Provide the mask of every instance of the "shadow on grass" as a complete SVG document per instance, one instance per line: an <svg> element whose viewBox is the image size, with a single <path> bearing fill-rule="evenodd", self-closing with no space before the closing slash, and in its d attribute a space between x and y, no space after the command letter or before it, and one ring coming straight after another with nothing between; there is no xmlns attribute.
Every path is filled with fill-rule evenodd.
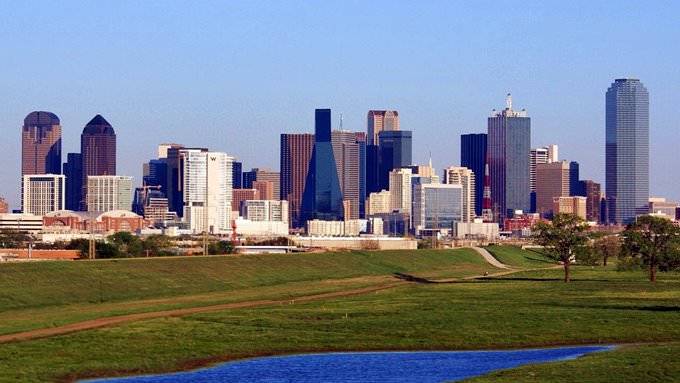
<svg viewBox="0 0 680 383"><path fill-rule="evenodd" d="M659 305L651 306L627 305L590 305L568 304L557 304L554 306L584 308L593 309L612 310L635 311L667 312L680 312L680 306L663 306Z"/></svg>

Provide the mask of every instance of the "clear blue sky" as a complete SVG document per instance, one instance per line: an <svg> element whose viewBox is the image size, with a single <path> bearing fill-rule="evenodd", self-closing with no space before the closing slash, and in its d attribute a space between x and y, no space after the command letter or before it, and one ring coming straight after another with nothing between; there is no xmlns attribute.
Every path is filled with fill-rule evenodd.
<svg viewBox="0 0 680 383"><path fill-rule="evenodd" d="M0 194L19 207L20 129L24 116L34 110L54 111L62 120L64 153L79 151L79 136L85 123L99 112L113 125L118 136L118 173L141 179L141 163L155 156L157 143L174 142L228 152L244 162L244 167L278 167L280 132L313 132L314 108L332 107L336 124L342 111L345 129L365 130L365 114L370 109L398 109L402 128L414 131L414 162L425 163L431 151L436 168L459 164L459 134L485 131L490 109L503 107L505 92L512 91L515 107L527 109L532 119L532 146L559 143L561 158L580 161L582 176L604 182L604 93L614 77L639 77L649 89L651 104L651 194L680 200L680 173L677 164L680 93L680 23L680 2L602 1L470 2L436 1L308 1L115 1L0 1L0 124L3 133L0 145Z"/></svg>

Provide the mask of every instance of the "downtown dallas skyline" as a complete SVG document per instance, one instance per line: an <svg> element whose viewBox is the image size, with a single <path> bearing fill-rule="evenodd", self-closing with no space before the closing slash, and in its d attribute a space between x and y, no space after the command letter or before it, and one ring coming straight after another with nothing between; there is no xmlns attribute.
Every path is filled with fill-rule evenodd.
<svg viewBox="0 0 680 383"><path fill-rule="evenodd" d="M120 143L117 155L119 163L124 166L119 166L118 175L133 176L133 184L141 184L141 171L142 163L153 157L157 145L161 143L170 142L180 143L189 146L203 146L215 151L224 151L231 155L236 157L238 161L243 162L243 171L253 168L271 168L278 171L280 166L278 162L279 150L278 134L274 135L274 142L269 143L271 137L247 133L231 135L224 140L220 140L216 143L208 144L200 137L194 137L189 143L171 139L155 142L145 142L150 148L149 153L131 153ZM448 146L450 150L444 153L433 153L427 150L436 138L428 137L417 131L413 132L414 138L413 149L414 153L413 162L417 164L426 164L430 153L434 160L434 164L438 174L447 166L460 165L459 138L460 134L473 133L486 133L486 127L482 125L481 129L454 131L454 141ZM603 169L592 169L590 164L586 163L577 152L575 157L565 150L563 145L558 140L553 141L535 142L536 130L541 128L533 126L532 131L532 139L531 146L536 147L549 144L559 144L561 149L561 158L580 162L582 178L591 178L605 186L605 177L597 178L598 173L603 173ZM63 162L66 162L66 154L70 152L78 152L69 141L80 141L79 136L82 131L82 127L77 129L77 134L62 121ZM4 182L0 190L0 197L4 197L13 209L20 207L20 193L12 194L8 183ZM259 149L241 150L223 142L235 137L244 138L259 147ZM363 126L354 128L355 123L347 127L348 115L342 114L345 123L342 128L346 130L366 132L365 112L363 115ZM341 112L334 110L332 125L332 129L340 129ZM404 111L400 111L401 125L400 130L410 130L409 126L404 123ZM313 132L313 121L310 129L293 131L284 131L279 133L308 133ZM674 199L673 194L654 194L653 189L651 195ZM600 152L604 153L604 139L600 146ZM114 125L117 131L126 131L126 129ZM274 159L267 158L266 153L274 154ZM138 159L138 163L129 163L132 158ZM17 165L21 167L21 159L17 158ZM445 158L445 162L436 162L440 158ZM654 174L653 163L650 173ZM500 105L493 110L502 109ZM119 141L123 135L119 132ZM604 132L604 126L600 129ZM426 157L422 156L426 151Z"/></svg>

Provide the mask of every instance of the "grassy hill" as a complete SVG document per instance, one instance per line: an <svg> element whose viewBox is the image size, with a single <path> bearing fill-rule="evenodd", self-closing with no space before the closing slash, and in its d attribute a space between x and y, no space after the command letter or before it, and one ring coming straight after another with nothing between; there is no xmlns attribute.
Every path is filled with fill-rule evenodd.
<svg viewBox="0 0 680 383"><path fill-rule="evenodd" d="M538 251L530 249L525 250L512 246L490 246L485 248L497 259L501 262L508 265L521 268L536 268L547 267L555 263L555 262L547 258Z"/></svg>
<svg viewBox="0 0 680 383"><path fill-rule="evenodd" d="M381 283L393 279L393 273L410 274L425 278L444 278L478 274L495 270L471 249L452 250L327 252L283 255L263 255L151 258L64 262L48 262L0 264L0 334L56 325L108 315L246 300L326 292Z"/></svg>

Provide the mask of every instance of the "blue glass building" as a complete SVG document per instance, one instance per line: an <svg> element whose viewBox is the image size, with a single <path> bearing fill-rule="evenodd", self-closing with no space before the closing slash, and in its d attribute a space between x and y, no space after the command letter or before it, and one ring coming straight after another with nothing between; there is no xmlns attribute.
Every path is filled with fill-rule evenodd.
<svg viewBox="0 0 680 383"><path fill-rule="evenodd" d="M503 224L505 218L511 216L514 210L521 210L526 213L530 211L530 152L531 148L530 135L531 120L526 114L526 110L518 111L512 110L512 103L510 93L506 100L506 108L499 112L494 112L493 116L488 118L488 139L487 148L489 156L489 164L492 210L499 223Z"/></svg>
<svg viewBox="0 0 680 383"><path fill-rule="evenodd" d="M637 215L648 214L649 184L649 94L644 85L637 79L616 79L606 91L606 193L609 224L625 224L634 220Z"/></svg>
<svg viewBox="0 0 680 383"><path fill-rule="evenodd" d="M379 146L378 150L379 166L379 172L378 176L379 184L379 190L389 190L389 172L397 168L407 167L412 164L412 131L401 131L382 131L378 134Z"/></svg>
<svg viewBox="0 0 680 383"><path fill-rule="evenodd" d="M471 169L475 175L475 201L477 201L475 207L475 214L480 217L482 213L482 206L484 185L485 165L487 150L487 134L482 133L480 134L467 134L461 135L461 166Z"/></svg>
<svg viewBox="0 0 680 383"><path fill-rule="evenodd" d="M232 185L233 189L241 189L242 187L242 163L240 162L234 161L232 164Z"/></svg>
<svg viewBox="0 0 680 383"><path fill-rule="evenodd" d="M305 187L302 200L301 213L303 221L316 219L325 220L343 220L343 212L342 198L331 140L331 109L316 109L315 114L315 140L311 159L305 183Z"/></svg>

